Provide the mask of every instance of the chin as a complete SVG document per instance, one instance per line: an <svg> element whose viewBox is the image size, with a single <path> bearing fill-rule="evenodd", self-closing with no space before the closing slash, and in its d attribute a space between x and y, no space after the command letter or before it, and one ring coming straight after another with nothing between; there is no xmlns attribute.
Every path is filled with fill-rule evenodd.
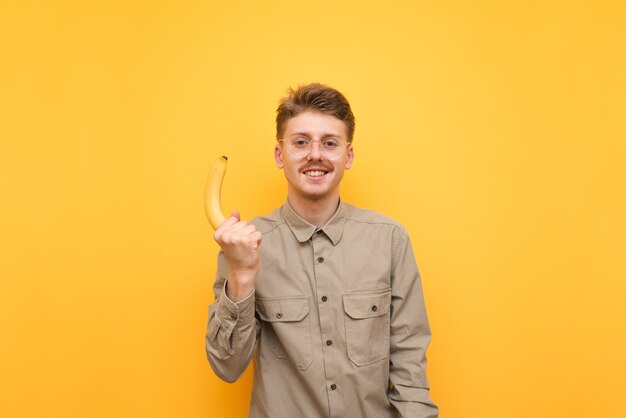
<svg viewBox="0 0 626 418"><path fill-rule="evenodd" d="M323 190L306 190L302 191L302 196L308 199L313 201L317 201L329 198L333 196L338 195L334 189L325 189Z"/></svg>

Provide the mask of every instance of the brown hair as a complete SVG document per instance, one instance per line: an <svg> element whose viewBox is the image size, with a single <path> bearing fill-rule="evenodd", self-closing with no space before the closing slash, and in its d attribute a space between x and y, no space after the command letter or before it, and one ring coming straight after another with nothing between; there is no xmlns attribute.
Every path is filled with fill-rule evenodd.
<svg viewBox="0 0 626 418"><path fill-rule="evenodd" d="M302 86L300 86L296 89L289 88L287 96L281 99L280 103L277 109L276 124L277 139L281 139L284 132L284 126L288 120L306 111L316 111L331 115L343 121L346 126L348 143L352 143L355 127L355 119L347 99L337 90L322 84L316 83L312 83Z"/></svg>

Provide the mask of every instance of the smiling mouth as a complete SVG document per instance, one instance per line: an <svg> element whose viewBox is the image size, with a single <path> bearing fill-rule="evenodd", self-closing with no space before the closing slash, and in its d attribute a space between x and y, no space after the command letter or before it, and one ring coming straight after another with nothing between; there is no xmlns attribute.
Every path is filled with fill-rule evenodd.
<svg viewBox="0 0 626 418"><path fill-rule="evenodd" d="M319 177L323 176L328 173L327 171L319 170L307 170L309 171L304 171L304 174L311 177Z"/></svg>

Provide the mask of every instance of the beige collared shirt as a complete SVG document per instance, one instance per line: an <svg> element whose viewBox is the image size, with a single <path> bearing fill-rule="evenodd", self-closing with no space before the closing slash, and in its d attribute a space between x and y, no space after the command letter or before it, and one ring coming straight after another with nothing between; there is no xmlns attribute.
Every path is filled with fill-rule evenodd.
<svg viewBox="0 0 626 418"><path fill-rule="evenodd" d="M222 379L231 382L239 378L253 358L254 362L254 379L249 416L253 418L288 418L311 417L380 418L384 417L435 418L439 411L430 398L426 370L426 351L430 337L420 278L407 232L401 225L387 217L342 202L332 219L323 228L317 228L300 218L287 203L267 216L251 220L264 235L260 251L261 262L254 293L235 304L225 296L227 267L224 255L220 251L214 288L215 302L210 306L206 340L206 352L213 370Z"/></svg>

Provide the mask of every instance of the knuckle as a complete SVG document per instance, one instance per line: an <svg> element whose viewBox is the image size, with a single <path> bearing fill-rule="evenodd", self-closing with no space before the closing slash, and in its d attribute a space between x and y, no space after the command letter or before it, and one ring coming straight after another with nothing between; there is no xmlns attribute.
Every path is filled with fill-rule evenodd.
<svg viewBox="0 0 626 418"><path fill-rule="evenodd" d="M224 233L221 239L223 243L228 245L232 244L233 239L232 234L228 233Z"/></svg>

